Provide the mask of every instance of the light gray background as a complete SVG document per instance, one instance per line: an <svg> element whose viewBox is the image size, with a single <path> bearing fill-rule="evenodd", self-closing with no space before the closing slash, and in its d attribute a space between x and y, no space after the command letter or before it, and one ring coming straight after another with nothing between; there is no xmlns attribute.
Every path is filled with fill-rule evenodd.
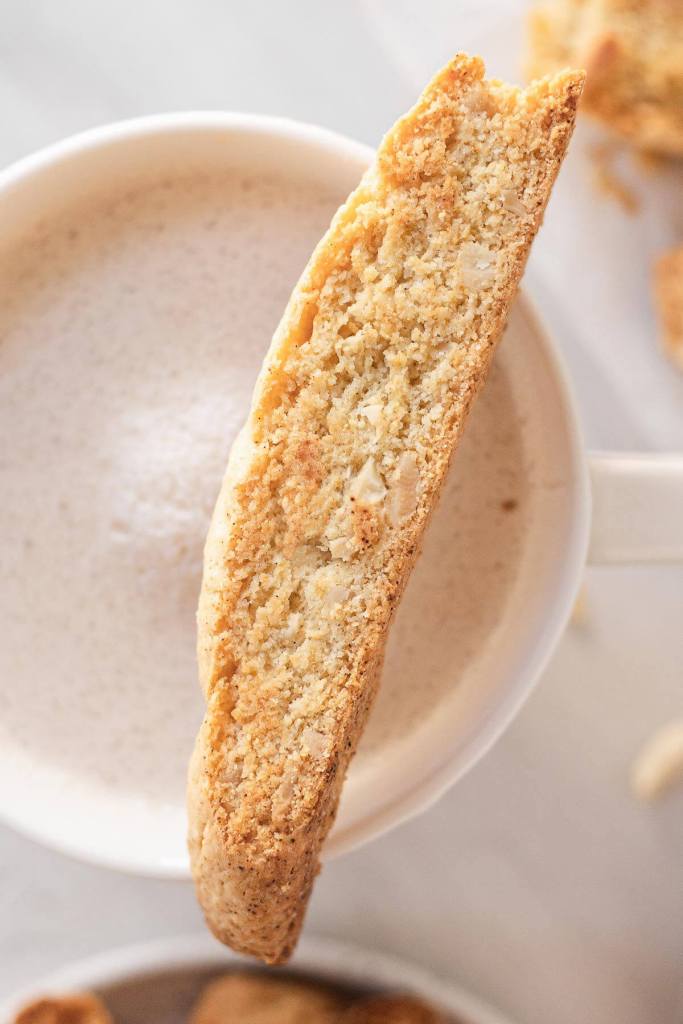
<svg viewBox="0 0 683 1024"><path fill-rule="evenodd" d="M683 1020L683 791L649 808L634 803L626 787L630 759L651 730L681 711L681 571L619 570L589 572L587 624L571 629L533 698L498 746L458 787L422 818L324 870L312 901L307 929L403 954L461 982L526 1024L672 1024ZM281 114L320 123L373 144L415 93L410 75L432 59L424 40L435 41L435 54L467 44L472 4L343 2L233 3L216 0L33 0L0 2L0 160L4 163L73 131L132 115L176 109L221 108ZM96 950L202 927L189 885L128 878L79 864L46 851L0 827L0 996L40 977L42 972ZM560 212L571 198L565 189L550 212L526 282L560 339L578 388L589 442L617 447L682 446L681 424L660 414L681 409L679 384L645 337L637 357L651 372L649 399L636 418L625 385L609 372L609 350L591 345L589 327L606 336L595 303L576 291L575 268L592 266L604 292L621 287L596 240L572 237L569 253ZM636 296L643 333L653 329L642 287ZM632 231L620 215L607 210L608 234ZM413 54L408 13L420 17ZM495 27L496 4L479 3ZM629 350L617 349L622 369ZM449 31L442 33L446 6Z"/></svg>

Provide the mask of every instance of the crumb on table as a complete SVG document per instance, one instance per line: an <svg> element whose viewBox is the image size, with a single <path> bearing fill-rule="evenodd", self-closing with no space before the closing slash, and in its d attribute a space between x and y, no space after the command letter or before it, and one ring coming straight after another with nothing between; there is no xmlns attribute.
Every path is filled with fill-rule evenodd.
<svg viewBox="0 0 683 1024"><path fill-rule="evenodd" d="M683 776L683 719L670 722L662 727L646 742L633 764L631 775L631 784L634 794L641 800L648 801L657 798Z"/></svg>
<svg viewBox="0 0 683 1024"><path fill-rule="evenodd" d="M662 344L668 356L679 368L683 370L683 245L662 254L656 264L654 270L654 294L656 307L660 323Z"/></svg>

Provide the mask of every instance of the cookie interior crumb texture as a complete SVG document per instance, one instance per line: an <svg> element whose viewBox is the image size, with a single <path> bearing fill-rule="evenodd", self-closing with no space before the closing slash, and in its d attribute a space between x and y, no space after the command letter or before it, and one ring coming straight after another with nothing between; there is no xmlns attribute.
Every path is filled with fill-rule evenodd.
<svg viewBox="0 0 683 1024"><path fill-rule="evenodd" d="M190 854L199 898L210 926L221 940L272 963L285 960L294 948L319 862L320 847L333 821L345 773L375 696L387 632L470 406L485 376L572 130L584 76L568 71L523 90L485 79L481 60L459 55L436 77L415 106L385 137L375 162L319 244L290 301L259 377L248 422L235 443L208 536L198 617L198 669L208 706L191 765L189 786Z"/></svg>
<svg viewBox="0 0 683 1024"><path fill-rule="evenodd" d="M528 71L531 78L570 65L585 68L588 74L581 109L597 118L611 130L641 149L676 156L683 156L683 5L677 0L538 0L530 15Z"/></svg>

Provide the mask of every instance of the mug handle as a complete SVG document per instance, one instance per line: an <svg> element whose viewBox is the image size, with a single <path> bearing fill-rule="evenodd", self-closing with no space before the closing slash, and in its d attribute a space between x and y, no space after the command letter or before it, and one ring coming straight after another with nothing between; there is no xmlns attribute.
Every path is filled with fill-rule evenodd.
<svg viewBox="0 0 683 1024"><path fill-rule="evenodd" d="M683 563L683 454L600 453L590 453L588 458L592 495L592 519L587 563L594 565L653 563Z"/></svg>

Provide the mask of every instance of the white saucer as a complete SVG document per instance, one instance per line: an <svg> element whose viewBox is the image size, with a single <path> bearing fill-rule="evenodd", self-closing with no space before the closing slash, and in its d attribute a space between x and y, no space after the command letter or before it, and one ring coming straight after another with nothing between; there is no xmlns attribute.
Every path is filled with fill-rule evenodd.
<svg viewBox="0 0 683 1024"><path fill-rule="evenodd" d="M191 1007L201 989L212 976L224 969L249 963L221 946L208 935L194 935L127 947L75 963L49 976L0 1005L0 1024L8 1024L19 1008L38 996L73 991L94 991L103 998L117 1024L185 1024ZM361 991L389 990L416 993L456 1016L459 1024L510 1024L509 1020L461 988L442 982L420 968L397 958L352 946L310 937L301 942L288 973L312 976L323 981Z"/></svg>

